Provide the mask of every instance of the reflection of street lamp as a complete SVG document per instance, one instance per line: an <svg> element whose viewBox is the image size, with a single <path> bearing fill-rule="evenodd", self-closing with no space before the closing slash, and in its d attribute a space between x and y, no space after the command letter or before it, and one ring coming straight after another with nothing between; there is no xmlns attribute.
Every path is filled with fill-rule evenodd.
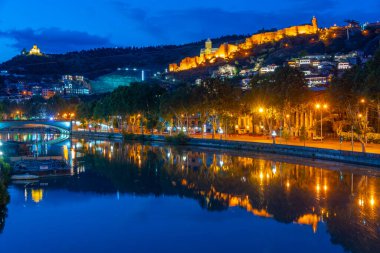
<svg viewBox="0 0 380 253"><path fill-rule="evenodd" d="M322 104L317 103L315 106L317 110L320 110L321 120L320 131L321 135L320 137L322 143L323 140L323 109L325 109L325 111L328 107L328 105L326 104L320 105Z"/></svg>

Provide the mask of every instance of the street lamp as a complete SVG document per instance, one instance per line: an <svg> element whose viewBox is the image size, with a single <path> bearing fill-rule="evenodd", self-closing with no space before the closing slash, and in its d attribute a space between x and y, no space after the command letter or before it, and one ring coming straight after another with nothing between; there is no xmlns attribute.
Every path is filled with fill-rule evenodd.
<svg viewBox="0 0 380 253"><path fill-rule="evenodd" d="M361 104L363 104L364 114L364 115L360 113L359 115L358 115L360 119L363 118L364 118L363 120L364 126L365 130L364 128L365 134L365 141L367 145L367 138L366 134L368 122L368 115L369 105L364 97L360 101Z"/></svg>
<svg viewBox="0 0 380 253"><path fill-rule="evenodd" d="M16 112L16 116L19 118L17 119L21 119L22 113L21 111L17 110Z"/></svg>
<svg viewBox="0 0 380 253"><path fill-rule="evenodd" d="M263 128L261 124L262 119L262 115L264 112L264 108L263 107L259 107L258 110L257 110L260 116L259 117L259 122L261 130L261 134L262 132L262 130ZM255 129L253 126L253 131L254 133L254 129Z"/></svg>
<svg viewBox="0 0 380 253"><path fill-rule="evenodd" d="M317 110L320 110L320 115L321 119L320 130L321 135L320 137L322 143L323 140L323 109L325 109L325 111L328 107L328 105L326 104L321 105L320 103L317 103L315 106Z"/></svg>
<svg viewBox="0 0 380 253"><path fill-rule="evenodd" d="M286 114L287 123L287 127L289 128L290 131L290 114Z"/></svg>

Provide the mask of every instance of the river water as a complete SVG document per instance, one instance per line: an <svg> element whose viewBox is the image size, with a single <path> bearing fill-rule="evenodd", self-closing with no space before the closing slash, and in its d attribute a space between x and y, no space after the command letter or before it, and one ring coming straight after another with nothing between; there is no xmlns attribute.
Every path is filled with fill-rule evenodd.
<svg viewBox="0 0 380 253"><path fill-rule="evenodd" d="M347 165L290 157L217 150L194 147L174 147L161 144L122 143L103 141L67 140L61 143L45 144L47 152L59 153L70 161L72 168L67 176L42 179L28 183L12 182L7 188L0 186L0 252L15 252L43 253L48 252L238 252L380 252L380 172L367 167Z"/></svg>

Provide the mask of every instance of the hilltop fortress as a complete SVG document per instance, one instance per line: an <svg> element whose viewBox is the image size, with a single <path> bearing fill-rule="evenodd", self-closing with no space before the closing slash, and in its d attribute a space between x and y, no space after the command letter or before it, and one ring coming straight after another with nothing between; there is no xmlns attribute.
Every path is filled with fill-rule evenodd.
<svg viewBox="0 0 380 253"><path fill-rule="evenodd" d="M313 17L311 23L306 25L294 26L271 32L266 32L253 35L245 40L245 42L240 44L235 45L226 43L221 45L219 48L212 48L212 44L211 40L207 40L205 44L205 48L201 50L200 56L190 57L185 58L178 64L174 63L169 65L169 72L175 72L187 70L194 68L206 63L212 63L218 58L224 59L233 58L234 54L242 50L247 50L251 49L256 45L258 45L270 42L278 41L286 37L295 37L301 35L308 35L317 34L319 30L317 22L317 18Z"/></svg>

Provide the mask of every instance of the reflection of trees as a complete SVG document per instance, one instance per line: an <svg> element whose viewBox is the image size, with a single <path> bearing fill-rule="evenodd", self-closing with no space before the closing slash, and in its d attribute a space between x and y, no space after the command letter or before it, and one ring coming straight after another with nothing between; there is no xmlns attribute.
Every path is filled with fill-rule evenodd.
<svg viewBox="0 0 380 253"><path fill-rule="evenodd" d="M366 218L360 219L359 218L361 215L357 208L355 207L356 203L350 203L346 206L342 207L342 208L337 216L333 216L327 220L327 227L328 231L331 235L331 240L333 243L342 245L345 249L354 252L371 253L376 252L380 252L380 243L379 220L375 221L366 221Z"/></svg>
<svg viewBox="0 0 380 253"><path fill-rule="evenodd" d="M312 212L311 208L314 204L314 200L313 196L310 191L305 191L301 188L297 186L291 189L288 194L281 185L277 183L272 183L268 188L265 193L265 198L267 207L267 211L272 214L275 219L282 222L290 223L296 221L300 217L305 214Z"/></svg>
<svg viewBox="0 0 380 253"><path fill-rule="evenodd" d="M1 234L3 230L5 225L5 221L7 214L7 204L9 203L10 199L7 189L7 185L3 178L2 180L1 173L0 176L0 232Z"/></svg>
<svg viewBox="0 0 380 253"><path fill-rule="evenodd" d="M224 210L230 207L238 206L256 215L272 218L280 222L289 223L293 222L311 225L316 231L318 222L326 222L333 243L341 244L344 248L353 252L378 252L380 219L378 207L373 205L360 208L357 201L359 195L368 194L368 189L375 193L380 181L377 177L363 180L362 176L320 169L302 165L288 164L251 158L231 156L218 153L190 151L168 147L156 147L140 145L114 145L112 149L106 143L101 146L86 150L87 155L83 158L91 169L87 172L95 174L104 181L99 183L105 190L107 186L119 191L143 195L149 194L160 195L174 195L191 198L197 200L203 208L211 211L218 210Z"/></svg>
<svg viewBox="0 0 380 253"><path fill-rule="evenodd" d="M361 252L365 253L380 252L380 230L379 207L376 207L367 202L366 205L360 206L356 198L352 195L348 184L339 184L335 191L332 192L328 202L327 201L328 209L332 215L329 216L327 222L327 228L331 236L331 240L333 243L342 245L345 249L354 252ZM373 178L369 180L369 185L377 184L380 182ZM359 192L356 194L359 195L363 193ZM363 178L359 178L359 183Z"/></svg>

